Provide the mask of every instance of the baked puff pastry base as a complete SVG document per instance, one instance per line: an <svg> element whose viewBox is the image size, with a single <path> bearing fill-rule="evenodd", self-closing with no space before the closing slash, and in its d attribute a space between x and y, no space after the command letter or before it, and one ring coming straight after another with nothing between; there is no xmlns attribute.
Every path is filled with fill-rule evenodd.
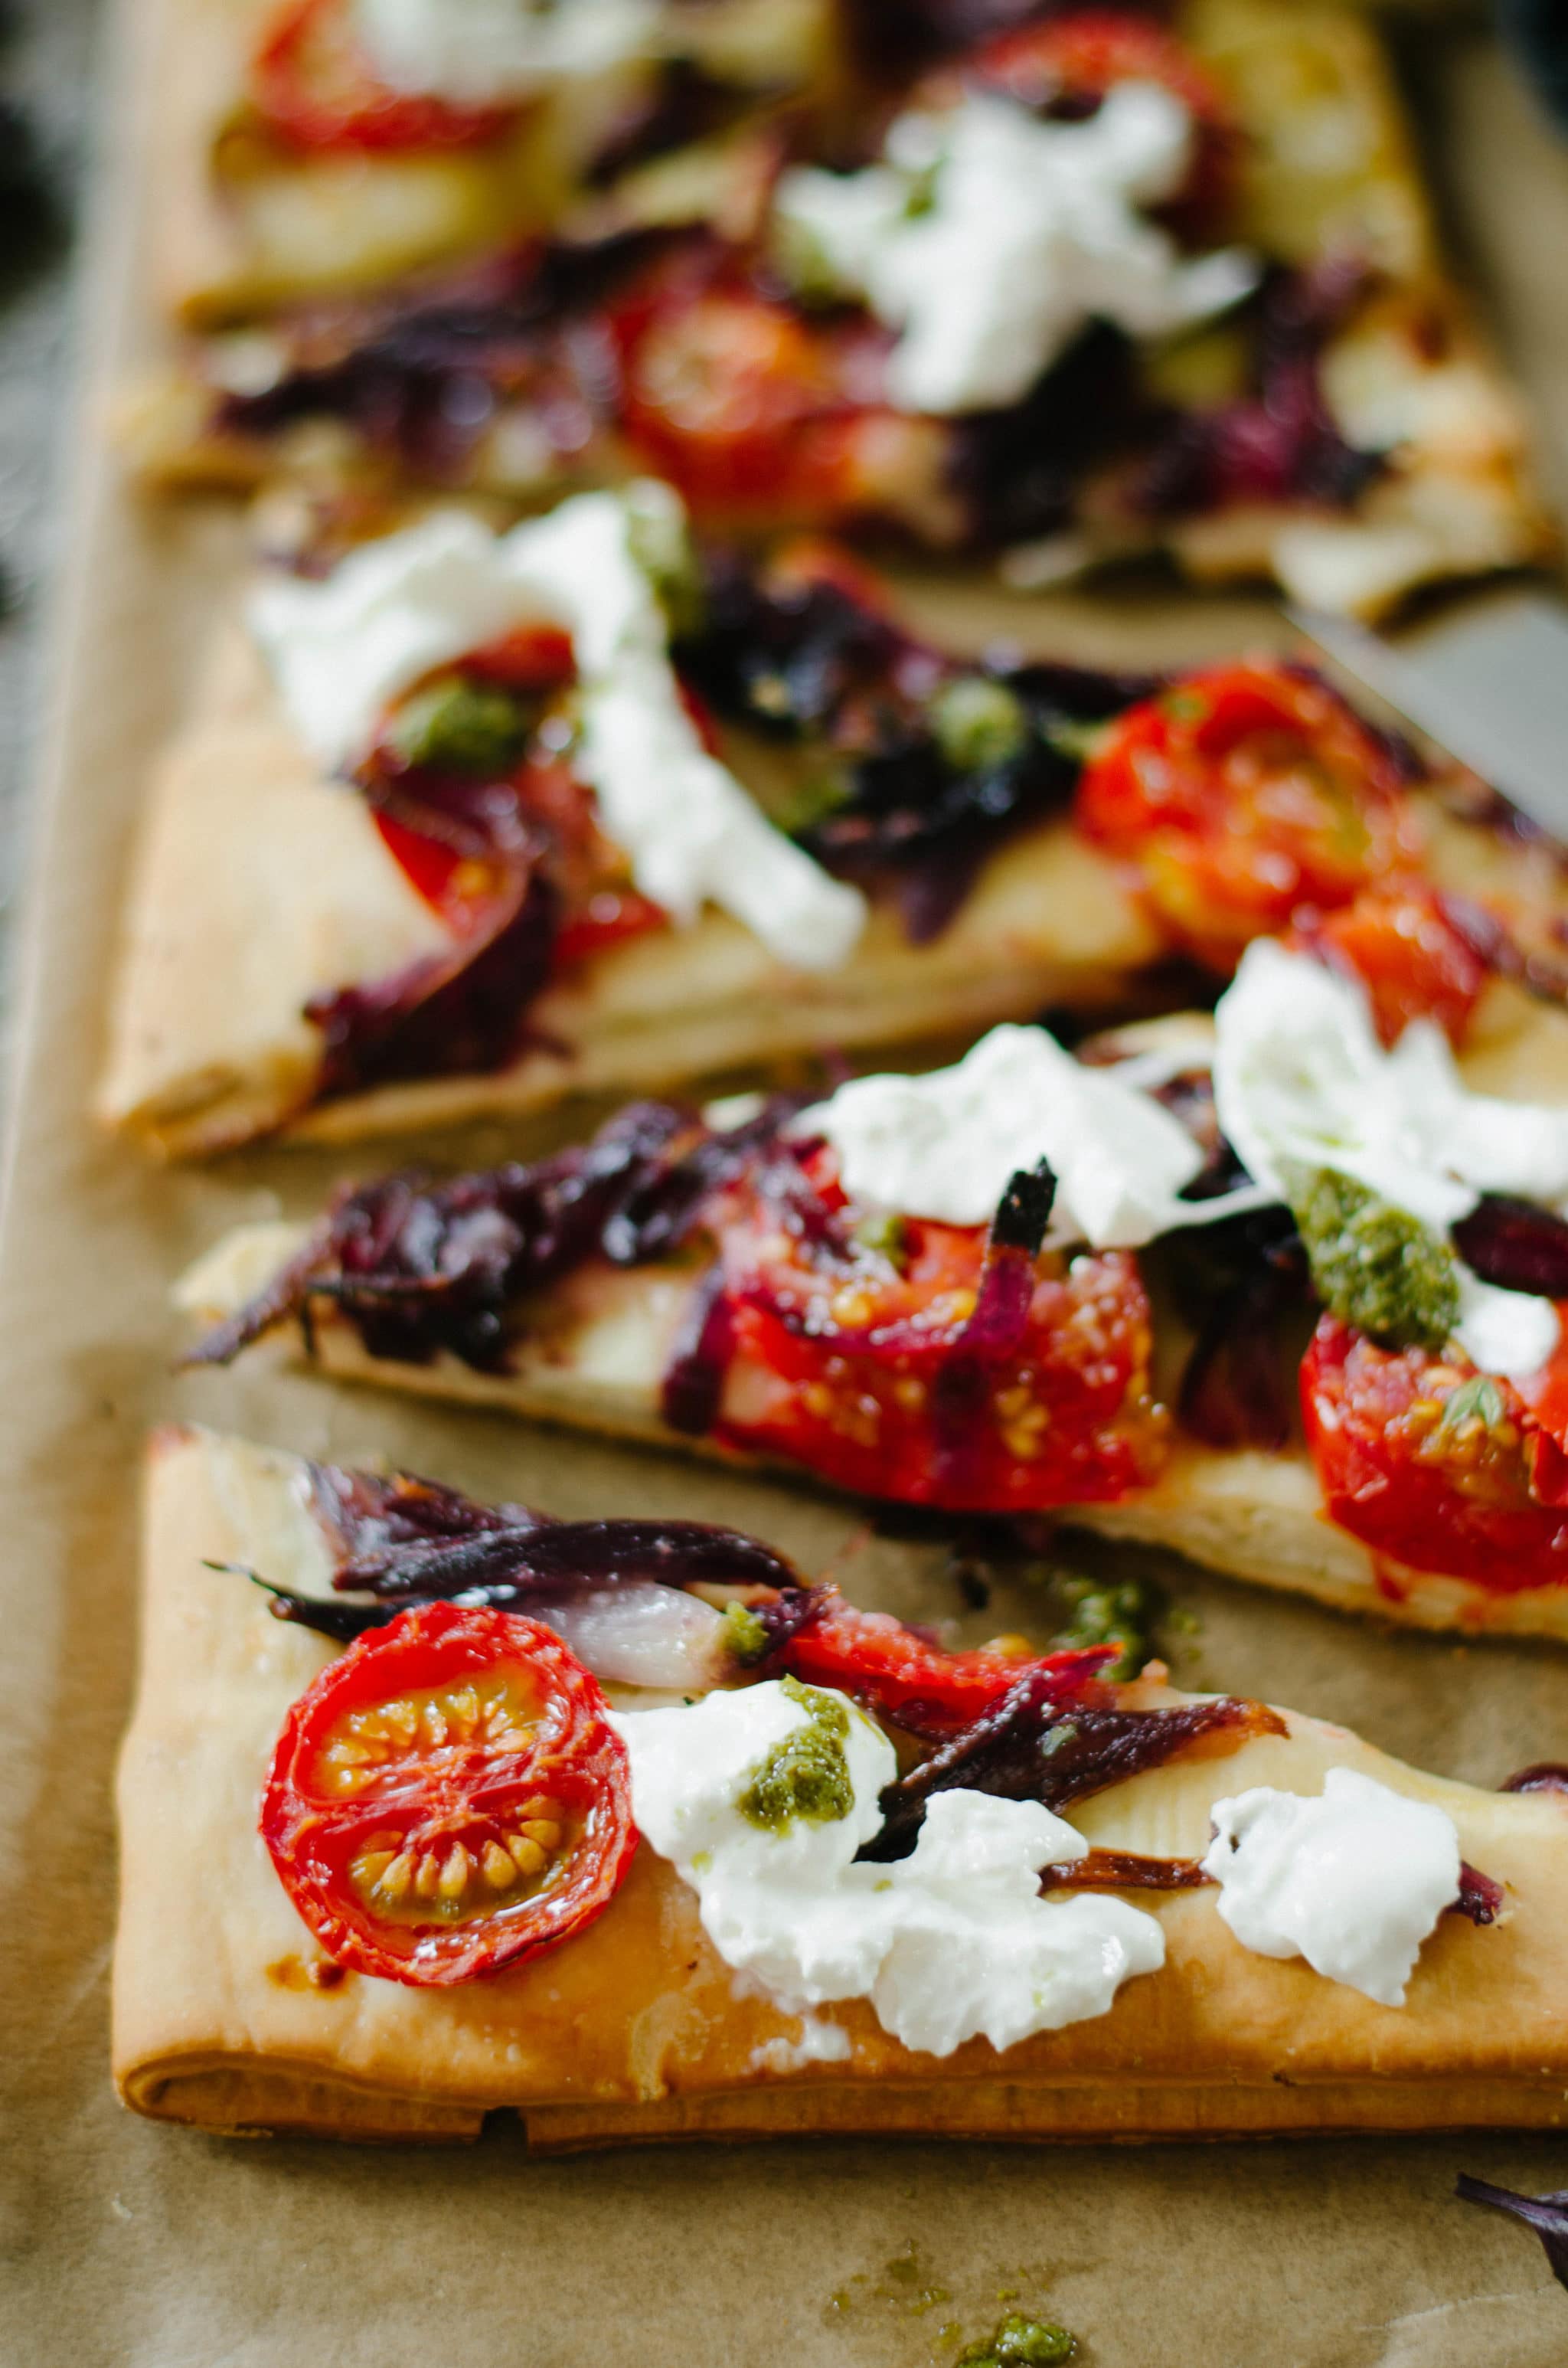
<svg viewBox="0 0 1568 2368"><path fill-rule="evenodd" d="M1141 1775L1078 1805L1073 1818L1094 1845L1168 1853L1201 1851L1213 1800L1259 1782L1314 1793L1330 1767L1353 1767L1453 1816L1464 1857L1506 1886L1504 1916L1485 1930L1449 1916L1426 1943L1402 2010L1380 2007L1304 1966L1247 1952L1220 1920L1211 1892L1138 1896L1165 1928L1166 1965L1125 1986L1110 2013L998 2053L980 2040L940 2060L906 2053L858 2000L823 2009L849 2037L846 2061L780 2070L798 2027L759 1997L739 1997L699 1925L694 1894L644 1846L610 1908L585 1934L524 1968L454 1990L420 1990L327 1968L279 1884L255 1826L262 1775L288 1706L332 1654L321 1638L270 1619L257 1592L204 1569L206 1560L239 1560L295 1588L324 1589L329 1561L298 1459L204 1431L171 1429L153 1440L147 1477L142 1671L119 1772L122 1898L114 1976L114 2077L123 2100L141 2113L230 2134L285 2132L384 2140L472 2138L489 2112L516 2111L542 2150L676 2136L871 2131L1017 2138L1226 2136L1301 2131L1560 2126L1568 2121L1568 1975L1560 1941L1568 1910L1568 1807L1551 1795L1489 1794L1406 1769L1341 1729L1288 1713L1288 1734Z"/></svg>

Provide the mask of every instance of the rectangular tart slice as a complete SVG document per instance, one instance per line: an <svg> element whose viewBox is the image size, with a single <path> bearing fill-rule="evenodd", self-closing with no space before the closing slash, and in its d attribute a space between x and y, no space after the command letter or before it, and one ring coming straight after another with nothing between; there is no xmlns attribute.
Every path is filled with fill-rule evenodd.
<svg viewBox="0 0 1568 2368"><path fill-rule="evenodd" d="M572 1094L642 1091L826 1049L957 1036L1054 1007L1103 1014L1172 996L1156 966L1177 955L1223 977L1248 938L1399 879L1459 892L1477 928L1547 958L1564 900L1555 854L1456 768L1425 761L1357 716L1321 678L1278 660L1134 677L1001 652L969 657L911 628L877 581L834 546L792 544L764 566L687 548L678 503L651 480L619 494L585 495L501 535L453 507L357 546L319 581L273 574L223 627L193 709L153 769L98 1107L104 1120L168 1154L207 1153L278 1128L336 1139L535 1109Z"/></svg>
<svg viewBox="0 0 1568 2368"><path fill-rule="evenodd" d="M553 1524L520 1507L479 1508L429 1483L338 1472L207 1432L160 1433L146 1480L142 1672L119 1771L122 1898L114 1974L114 2078L133 2110L222 2133L291 2132L382 2140L472 2138L489 2112L516 2111L541 2149L657 2137L857 2131L1003 2137L1188 2136L1562 2124L1568 2070L1561 1930L1568 1891L1568 1816L1558 1795L1482 1792L1402 1766L1339 1727L1254 1703L1103 1679L1104 1653L951 1652L811 1588L756 1542L675 1522ZM683 1695L627 1684L628 1622L602 1613L607 1575L687 1618L681 1644L665 1619L666 1680L690 1654ZM1332 1844L1308 1905L1267 1926L1259 1892L1318 1839ZM1038 1784L1011 1778L997 1737L1031 1738ZM349 1612L364 1632L349 1648L310 1629ZM490 1576L452 1605L453 1554Z"/></svg>

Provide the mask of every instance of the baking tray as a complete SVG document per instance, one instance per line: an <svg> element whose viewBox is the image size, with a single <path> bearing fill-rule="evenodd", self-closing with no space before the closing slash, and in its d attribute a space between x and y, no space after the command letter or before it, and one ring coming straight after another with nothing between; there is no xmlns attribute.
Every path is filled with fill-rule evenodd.
<svg viewBox="0 0 1568 2368"><path fill-rule="evenodd" d="M177 1377L167 1287L182 1263L237 1218L310 1207L335 1169L324 1156L263 1151L203 1172L159 1171L95 1135L84 1114L102 1044L107 975L144 758L172 721L214 601L239 565L239 523L222 507L150 508L127 492L102 433L111 390L152 351L142 247L163 28L157 8L120 0L103 71L109 103L85 295L87 359L22 972L0 1263L0 1493L6 1540L0 1693L0 1975L6 2005L0 2205L5 2253L0 2357L18 2368L393 2367L440 2357L548 2368L789 2362L798 2368L912 2368L953 2355L1013 2307L1063 2320L1096 2367L1558 2368L1568 2354L1568 2302L1521 2231L1449 2200L1458 2168L1530 2189L1568 2186L1568 2144L1541 2140L1326 2141L1117 2149L807 2141L530 2159L514 2124L453 2153L221 2141L135 2122L115 2103L107 2071L107 1978L115 1909L110 1771L134 1674L134 1496L142 1436L156 1418L197 1417L321 1456L381 1452L476 1490L534 1498L559 1512L694 1513L755 1529L813 1568L835 1556L856 1598L913 1616L958 1615L938 1548L868 1533L858 1509L812 1491L358 1394L269 1369ZM1568 1756L1568 1656L1551 1649L1392 1635L1191 1573L1170 1574L1192 1628L1172 1635L1177 1679L1285 1698L1439 1770L1490 1784L1528 1759ZM1452 222L1539 414L1548 482L1568 490L1568 168L1482 38L1424 47L1417 64ZM1263 605L1144 594L1014 605L945 592L971 635L1002 622L1086 655L1187 657L1279 635ZM1031 1604L1006 1590L963 1634L1028 1624Z"/></svg>

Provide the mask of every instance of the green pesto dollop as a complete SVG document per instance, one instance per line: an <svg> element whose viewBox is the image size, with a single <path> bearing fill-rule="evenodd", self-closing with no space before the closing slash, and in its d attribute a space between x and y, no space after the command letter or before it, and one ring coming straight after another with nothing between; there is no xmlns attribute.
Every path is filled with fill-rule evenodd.
<svg viewBox="0 0 1568 2368"><path fill-rule="evenodd" d="M781 1834L798 1817L817 1825L843 1819L853 1806L854 1796L846 1751L849 1715L847 1704L827 1692L786 1677L781 1682L787 1694L808 1713L808 1723L771 1747L736 1804L748 1822L763 1829Z"/></svg>
<svg viewBox="0 0 1568 2368"><path fill-rule="evenodd" d="M1440 1350L1460 1319L1457 1260L1446 1242L1415 1216L1382 1201L1362 1184L1331 1168L1287 1178L1290 1206L1307 1254L1318 1295L1328 1311L1388 1346Z"/></svg>
<svg viewBox="0 0 1568 2368"><path fill-rule="evenodd" d="M522 704L505 690L454 676L437 679L403 702L392 718L385 734L387 743L404 765L477 775L505 773L516 764L528 739L528 717Z"/></svg>
<svg viewBox="0 0 1568 2368"><path fill-rule="evenodd" d="M1101 1588L1086 1577L1057 1577L1057 1587L1072 1607L1069 1619L1051 1640L1052 1649L1062 1650L1112 1644L1118 1647L1118 1659L1107 1665L1103 1674L1109 1679L1131 1679L1138 1674L1153 1651L1153 1628L1164 1606L1159 1590L1150 1582L1137 1578Z"/></svg>
<svg viewBox="0 0 1568 2368"><path fill-rule="evenodd" d="M726 1607L722 1619L726 1633L725 1641L735 1660L744 1666L761 1660L769 1649L768 1629L757 1613L749 1607L739 1602L733 1602Z"/></svg>
<svg viewBox="0 0 1568 2368"><path fill-rule="evenodd" d="M949 763L959 770L976 770L1004 764L1020 751L1028 736L1028 714L1020 699L1002 682L979 674L956 677L937 692L930 708L930 720L939 749Z"/></svg>
<svg viewBox="0 0 1568 2368"><path fill-rule="evenodd" d="M1010 2313L989 2336L958 2354L957 2368L1035 2368L1035 2363L1067 2362L1076 2352L1076 2339L1061 2326Z"/></svg>

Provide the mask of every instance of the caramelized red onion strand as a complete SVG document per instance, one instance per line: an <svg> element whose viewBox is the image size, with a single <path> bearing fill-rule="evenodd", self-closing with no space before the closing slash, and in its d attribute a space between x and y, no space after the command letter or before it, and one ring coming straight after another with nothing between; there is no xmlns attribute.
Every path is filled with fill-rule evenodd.
<svg viewBox="0 0 1568 2368"><path fill-rule="evenodd" d="M931 1794L958 1786L1007 1799L1038 1800L1054 1811L1199 1746L1232 1748L1254 1735L1285 1733L1279 1715L1263 1703L1227 1696L1160 1709L1127 1710L1113 1706L1114 1697L1097 1702L1080 1680L1067 1700L1058 1674L1036 1668L1027 1672L999 1702L882 1793L883 1829L863 1854L880 1859L903 1856L912 1847Z"/></svg>
<svg viewBox="0 0 1568 2368"><path fill-rule="evenodd" d="M1545 1793L1568 1794L1568 1765L1562 1763L1541 1762L1531 1764L1510 1776L1499 1789L1502 1793Z"/></svg>
<svg viewBox="0 0 1568 2368"><path fill-rule="evenodd" d="M1540 2238L1554 2278L1568 2289L1568 2191L1556 2191L1533 2198L1460 2172L1456 2181L1455 2195L1460 2200L1499 2210L1530 2226Z"/></svg>
<svg viewBox="0 0 1568 2368"><path fill-rule="evenodd" d="M1486 1195L1471 1213L1452 1227L1452 1240L1461 1258L1482 1280L1504 1289L1559 1299L1568 1299L1568 1220L1535 1203L1510 1196Z"/></svg>

